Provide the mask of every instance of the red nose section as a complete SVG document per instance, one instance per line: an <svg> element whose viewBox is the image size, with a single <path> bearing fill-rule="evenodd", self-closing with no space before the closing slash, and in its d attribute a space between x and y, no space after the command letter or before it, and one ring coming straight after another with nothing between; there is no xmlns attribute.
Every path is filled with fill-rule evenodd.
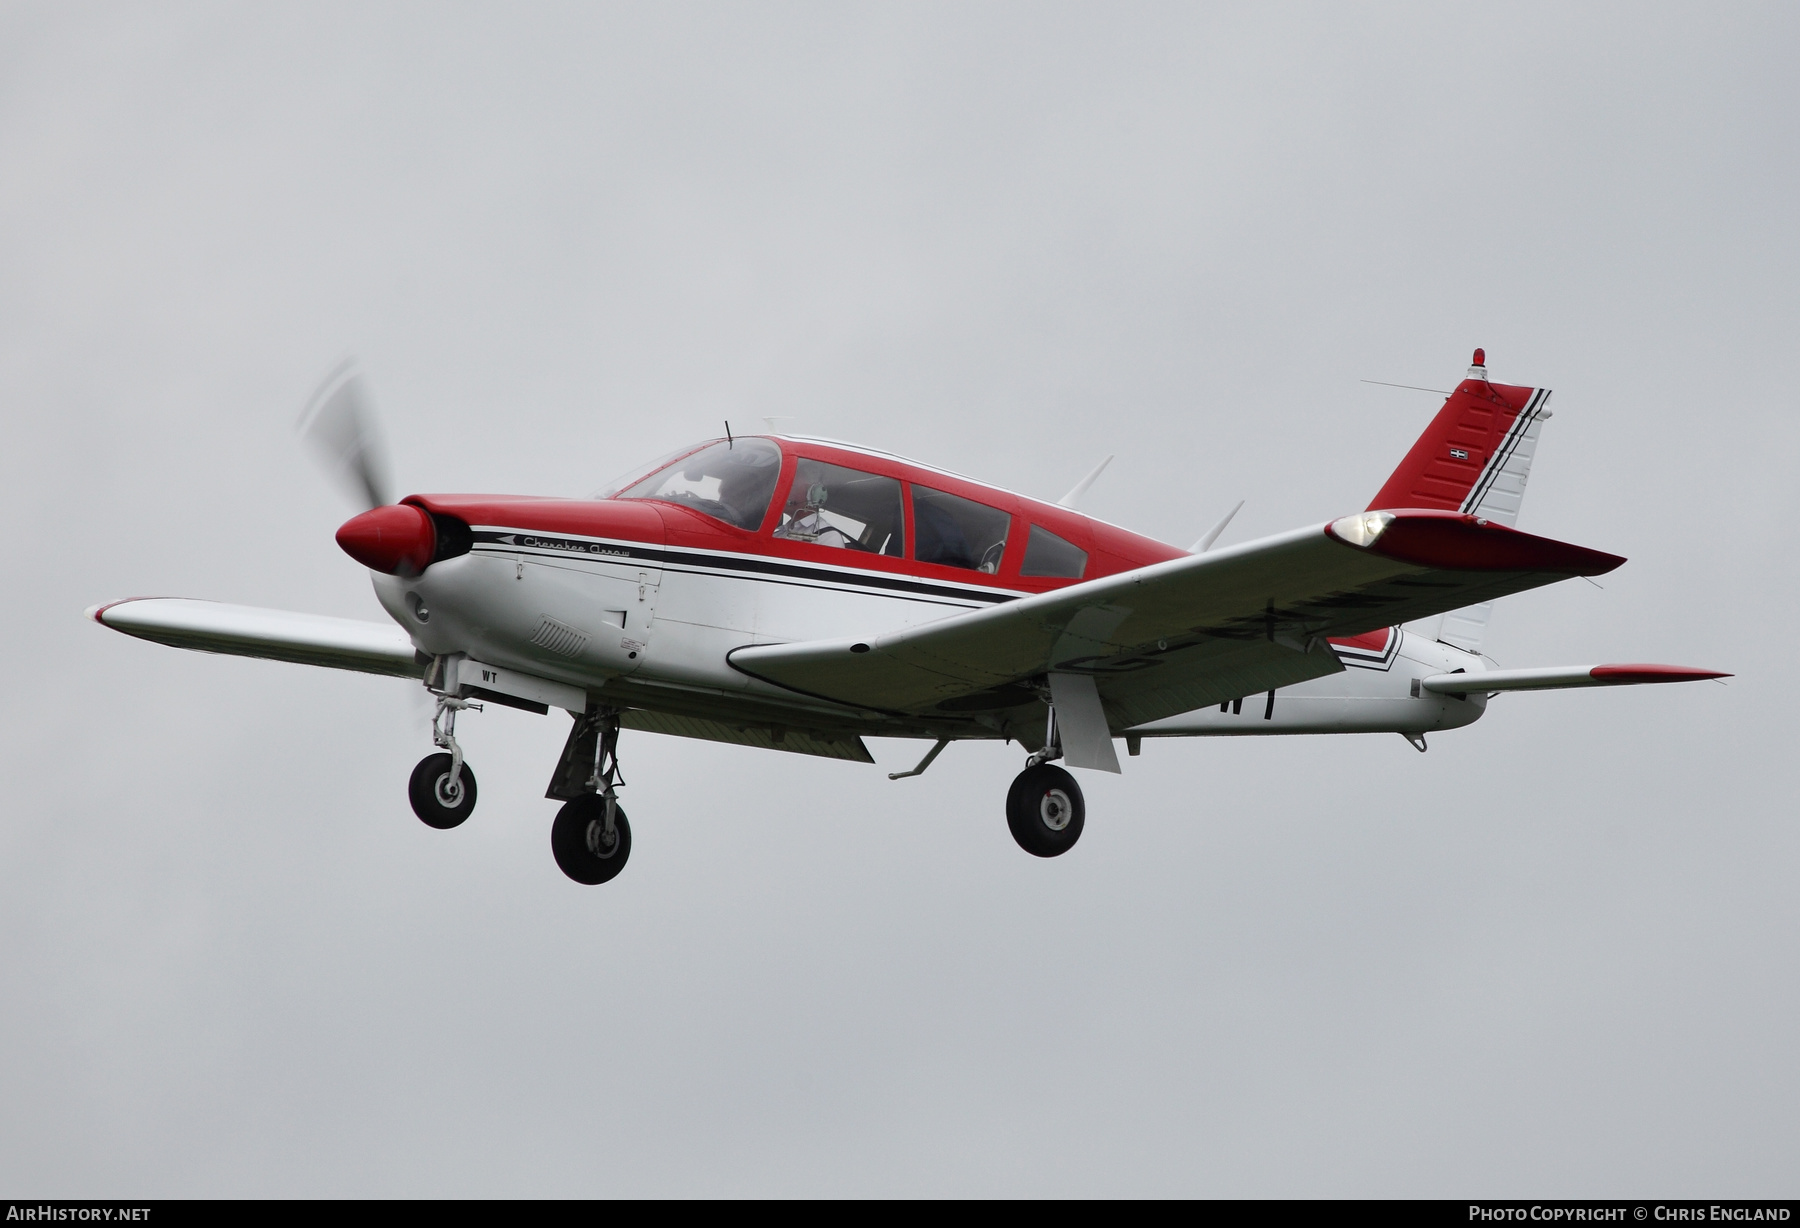
<svg viewBox="0 0 1800 1228"><path fill-rule="evenodd" d="M336 535L337 542L344 551L359 562L376 571L407 576L418 575L433 561L436 545L435 528L428 514L416 506L403 504L379 507L354 517L341 526Z"/></svg>

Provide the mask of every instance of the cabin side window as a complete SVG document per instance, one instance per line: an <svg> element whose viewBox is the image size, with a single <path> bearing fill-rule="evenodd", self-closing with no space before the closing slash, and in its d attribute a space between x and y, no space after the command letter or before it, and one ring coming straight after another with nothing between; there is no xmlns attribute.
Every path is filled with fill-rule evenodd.
<svg viewBox="0 0 1800 1228"><path fill-rule="evenodd" d="M713 444L650 475L616 497L623 499L654 499L685 506L736 527L752 531L759 529L772 499L781 468L782 454L777 444L758 438L745 438Z"/></svg>
<svg viewBox="0 0 1800 1228"><path fill-rule="evenodd" d="M915 539L915 558L919 561L995 574L999 571L1012 518L1010 513L959 496L913 484L912 489Z"/></svg>
<svg viewBox="0 0 1800 1228"><path fill-rule="evenodd" d="M1026 551L1020 569L1021 576L1079 579L1083 576L1088 556L1086 552L1041 526L1033 524L1030 529Z"/></svg>
<svg viewBox="0 0 1800 1228"><path fill-rule="evenodd" d="M904 514L900 481L803 457L796 462L795 473L782 514L782 523L773 531L776 538L899 557L905 554Z"/></svg>

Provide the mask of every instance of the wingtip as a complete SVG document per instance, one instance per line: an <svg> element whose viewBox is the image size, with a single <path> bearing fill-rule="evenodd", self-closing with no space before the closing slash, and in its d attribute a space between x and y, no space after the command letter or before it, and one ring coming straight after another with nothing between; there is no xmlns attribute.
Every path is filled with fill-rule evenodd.
<svg viewBox="0 0 1800 1228"><path fill-rule="evenodd" d="M1326 527L1327 535L1346 543L1416 565L1471 571L1537 571L1559 573L1567 577L1604 575L1627 563L1626 557L1529 534L1471 514L1433 509L1399 508L1342 518ZM1350 530L1373 515L1386 523L1366 525L1361 540Z"/></svg>
<svg viewBox="0 0 1800 1228"><path fill-rule="evenodd" d="M103 626L108 626L104 618L105 613L117 607L130 603L147 600L155 600L157 598L139 595L115 600L90 606L83 612L83 616Z"/></svg>

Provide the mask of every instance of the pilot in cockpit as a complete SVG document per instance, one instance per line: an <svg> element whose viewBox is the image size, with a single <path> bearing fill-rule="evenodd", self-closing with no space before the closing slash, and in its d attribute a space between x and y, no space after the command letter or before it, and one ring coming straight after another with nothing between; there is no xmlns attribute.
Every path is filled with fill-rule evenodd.
<svg viewBox="0 0 1800 1228"><path fill-rule="evenodd" d="M820 545L842 548L852 545L851 537L825 519L823 509L828 497L827 486L820 481L807 485L804 504L797 507L790 504L790 519L776 530L774 537L811 542Z"/></svg>

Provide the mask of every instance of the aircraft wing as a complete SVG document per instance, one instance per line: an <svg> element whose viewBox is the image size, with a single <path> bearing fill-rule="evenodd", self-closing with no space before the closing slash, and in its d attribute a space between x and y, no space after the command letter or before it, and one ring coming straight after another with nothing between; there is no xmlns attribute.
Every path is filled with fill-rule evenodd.
<svg viewBox="0 0 1800 1228"><path fill-rule="evenodd" d="M1111 729L1119 729L1337 672L1343 668L1325 637L1353 635L1573 577L1603 574L1625 562L1623 558L1531 535L1457 512L1413 511L1367 513L1214 552L1177 559L871 638L750 646L733 651L730 664L750 676L802 693L871 710L911 715L997 711L1036 702L1046 675L1092 677Z"/></svg>
<svg viewBox="0 0 1800 1228"><path fill-rule="evenodd" d="M407 634L395 625L190 599L168 598L135 598L96 606L85 612L95 622L130 635L179 648L260 658L410 678L422 678L424 669Z"/></svg>

